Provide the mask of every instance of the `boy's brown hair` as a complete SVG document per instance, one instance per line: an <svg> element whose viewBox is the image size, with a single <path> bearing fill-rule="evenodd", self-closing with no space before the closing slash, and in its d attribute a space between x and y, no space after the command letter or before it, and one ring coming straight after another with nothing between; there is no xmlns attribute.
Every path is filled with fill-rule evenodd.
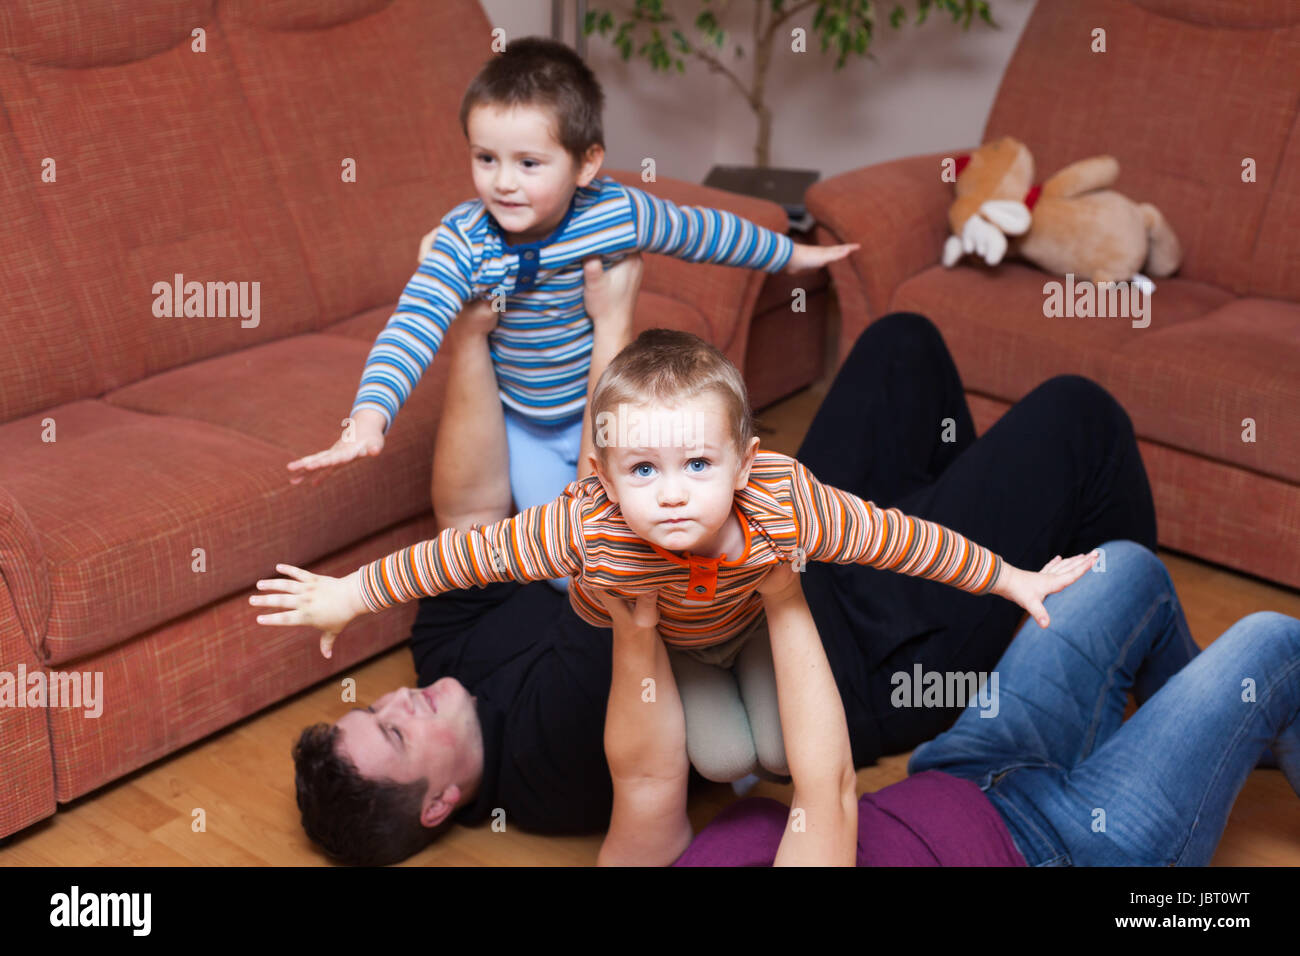
<svg viewBox="0 0 1300 956"><path fill-rule="evenodd" d="M474 108L487 105L503 107L530 106L546 109L553 115L553 136L579 165L585 161L587 151L594 145L604 146L602 117L604 101L603 92L593 72L573 50L561 42L538 36L529 36L510 42L504 52L491 58L471 82L462 100L459 117L464 134L468 137L468 117Z"/></svg>
<svg viewBox="0 0 1300 956"><path fill-rule="evenodd" d="M666 329L650 329L644 331L612 359L600 377L591 396L591 422L593 443L601 462L606 460L606 443L600 439L602 413L613 413L620 404L640 405L648 403L674 405L705 392L712 392L721 397L737 452L743 458L756 431L743 377L735 365L718 349L691 333Z"/></svg>

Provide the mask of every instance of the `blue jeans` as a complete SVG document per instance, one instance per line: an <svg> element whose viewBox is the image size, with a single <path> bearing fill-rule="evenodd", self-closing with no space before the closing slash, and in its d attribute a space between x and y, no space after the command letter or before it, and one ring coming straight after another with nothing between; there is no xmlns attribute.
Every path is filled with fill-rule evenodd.
<svg viewBox="0 0 1300 956"><path fill-rule="evenodd" d="M568 420L553 424L544 424L525 417L508 406L503 406L509 455L510 483L516 511L521 512L533 506L549 503L562 494L567 485L576 480L582 433L583 412L579 412ZM562 592L568 591L568 578L555 578L546 582Z"/></svg>
<svg viewBox="0 0 1300 956"><path fill-rule="evenodd" d="M1129 541L1103 544L1105 571L1091 572L1044 602L1052 623L1045 631L1028 619L997 665L1000 690L996 717L982 717L979 700L972 700L949 730L914 750L908 772L936 769L976 782L1000 813L1029 865L1207 865L1217 847L1235 797L1269 745L1292 788L1300 795L1300 621L1271 611L1248 614L1199 654L1164 565L1149 551ZM1140 707L1127 722L1122 719L1130 688Z"/></svg>

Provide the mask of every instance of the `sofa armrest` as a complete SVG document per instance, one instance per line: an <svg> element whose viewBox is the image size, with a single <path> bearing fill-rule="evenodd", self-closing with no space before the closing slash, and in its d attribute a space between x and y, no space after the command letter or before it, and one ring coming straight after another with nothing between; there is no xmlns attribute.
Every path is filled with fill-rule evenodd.
<svg viewBox="0 0 1300 956"><path fill-rule="evenodd" d="M48 561L36 531L23 506L4 489L0 487L0 579L7 591L22 632L36 660L45 660L44 642L52 604Z"/></svg>
<svg viewBox="0 0 1300 956"><path fill-rule="evenodd" d="M942 159L973 151L967 148L910 157L853 170L813 184L806 194L808 209L818 223L817 236L820 244L859 243L862 248L829 267L842 314L836 365L842 363L863 328L888 311L895 289L910 277L940 262L943 243L949 234L948 209L954 199L953 185L942 180Z"/></svg>
<svg viewBox="0 0 1300 956"><path fill-rule="evenodd" d="M711 342L739 367L743 368L753 312L768 274L757 270L683 261L669 256L647 254L641 289L678 300L701 312L711 332ZM698 206L726 210L783 235L789 231L788 218L783 209L774 202L671 178L659 177L656 182L644 183L637 172L607 169L602 172L615 180L682 206Z"/></svg>

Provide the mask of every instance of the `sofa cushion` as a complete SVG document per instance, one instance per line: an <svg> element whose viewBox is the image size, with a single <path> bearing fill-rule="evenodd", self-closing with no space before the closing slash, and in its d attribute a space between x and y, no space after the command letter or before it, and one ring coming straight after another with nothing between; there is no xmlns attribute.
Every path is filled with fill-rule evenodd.
<svg viewBox="0 0 1300 956"><path fill-rule="evenodd" d="M0 92L25 173L35 181L34 193L79 323L98 370L98 389L119 387L184 363L314 329L318 312L296 229L275 186L266 149L250 120L230 51L217 23L203 15L211 4L147 0L128 17L102 3L77 5L79 12L29 1L17 8L25 13L0 20ZM156 286L174 283L178 274L184 283L245 283L249 306L257 289L257 325L246 325L240 317L215 315L228 299L202 296L204 316L164 316ZM55 161L56 182L37 180L46 157ZM205 51L192 50L191 28L205 28ZM100 51L86 60L72 55L75 50Z"/></svg>
<svg viewBox="0 0 1300 956"><path fill-rule="evenodd" d="M643 329L660 327L688 331L720 347L714 338L706 318L700 311L689 304L670 297L642 291L638 294L633 321L634 332L638 333ZM373 308L323 329L321 335L335 335L360 340L371 346L393 313L392 305ZM436 357L431 369L443 364ZM358 367L356 381L359 386L360 371Z"/></svg>
<svg viewBox="0 0 1300 956"><path fill-rule="evenodd" d="M0 483L28 512L50 567L52 606L43 649L53 665L108 647L274 573L275 562L303 564L428 508L435 417L445 382L435 363L390 432L382 457L352 463L318 485L289 485L288 461L327 447L339 436L338 423L349 407L367 348L339 336L304 336L186 366L109 394L104 401L80 401L0 426ZM56 442L41 442L40 418L54 418ZM205 570L192 570L200 547Z"/></svg>
<svg viewBox="0 0 1300 956"><path fill-rule="evenodd" d="M0 325L0 422L79 398L95 396L101 389L91 350L69 293L68 277L56 257L35 194L37 189L53 187L40 181L40 163L29 167L7 125L0 127L0 218L7 233L20 239L0 243L0 296L4 312Z"/></svg>
<svg viewBox="0 0 1300 956"><path fill-rule="evenodd" d="M1159 280L1149 305L1150 326L1135 329L1130 319L1119 317L1046 317L1044 284L1063 280L1020 263L1004 262L995 269L963 264L951 269L934 266L900 285L891 304L892 309L918 312L930 318L941 330L967 388L1009 401L1018 400L1048 377L1070 373L1088 376L1103 383L1115 354L1161 330L1175 328L1233 300L1233 296L1221 288L1177 278Z"/></svg>
<svg viewBox="0 0 1300 956"><path fill-rule="evenodd" d="M468 149L458 118L460 100L473 75L492 56L490 23L475 0L395 0L389 3L300 0L264 5L262 0L239 0L219 5L218 17L233 49L246 104L243 117L266 145L273 174L284 197L284 208L303 237L307 274L320 299L320 328L374 306L391 305L416 270L418 241L454 206L474 196ZM355 160L355 182L344 182L342 163Z"/></svg>
<svg viewBox="0 0 1300 956"><path fill-rule="evenodd" d="M1300 483L1300 328L1300 305L1278 300L1243 298L1222 306L1193 321L1151 331L1151 336L1135 336L1125 345L1108 378L1102 382L1127 409L1140 436L1277 478ZM1243 419L1254 420L1254 441L1243 441Z"/></svg>
<svg viewBox="0 0 1300 956"><path fill-rule="evenodd" d="M984 132L984 142L1009 134L1024 142L1034 154L1037 180L1042 181L1073 161L1100 154L1115 155L1122 169L1115 188L1136 201L1157 204L1184 244L1183 277L1216 284L1239 294L1251 294L1251 272L1271 267L1253 263L1257 256L1270 261L1286 252L1287 244L1256 245L1269 203L1271 186L1285 167L1285 149L1296 123L1296 90L1300 85L1300 25L1277 29L1249 28L1256 11L1266 26L1279 21L1281 2L1231 5L1251 9L1242 23L1226 22L1223 29L1208 28L1204 19L1231 21L1227 0L1220 4L1196 0L1184 16L1182 0L1138 5L1128 0L1093 0L1082 11L1076 3L1038 2L1004 75ZM1106 52L1092 52L1092 29L1106 30ZM1242 162L1255 159L1257 182L1242 183Z"/></svg>

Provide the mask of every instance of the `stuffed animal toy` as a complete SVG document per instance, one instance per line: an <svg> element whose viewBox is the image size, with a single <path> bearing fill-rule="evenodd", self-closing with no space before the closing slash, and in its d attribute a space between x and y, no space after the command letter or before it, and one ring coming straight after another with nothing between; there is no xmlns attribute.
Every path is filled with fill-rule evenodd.
<svg viewBox="0 0 1300 956"><path fill-rule="evenodd" d="M1120 173L1117 159L1106 155L1083 159L1063 168L1040 186L1033 186L1034 164L1029 150L1017 140L1007 137L982 146L971 155L957 158L956 198L948 214L953 233L943 247L942 263L950 268L966 254L974 253L990 265L997 265L1008 251L1053 274L1075 276L1095 283L1129 281L1149 292L1155 287L1146 274L1165 277L1178 269L1182 252L1176 235L1156 206L1146 203L1139 204L1109 189Z"/></svg>

